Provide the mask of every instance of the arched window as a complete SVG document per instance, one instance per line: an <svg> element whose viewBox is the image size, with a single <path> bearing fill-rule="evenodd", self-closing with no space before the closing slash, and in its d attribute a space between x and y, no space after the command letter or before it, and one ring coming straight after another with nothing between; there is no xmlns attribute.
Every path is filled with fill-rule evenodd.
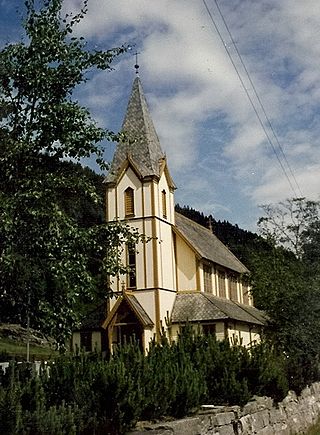
<svg viewBox="0 0 320 435"><path fill-rule="evenodd" d="M229 295L230 299L234 301L238 301L238 294L237 289L238 281L236 276L234 275L229 275L228 279L229 289Z"/></svg>
<svg viewBox="0 0 320 435"><path fill-rule="evenodd" d="M203 265L204 281L204 291L210 293L212 293L212 281L211 276L212 270L211 266L205 264Z"/></svg>
<svg viewBox="0 0 320 435"><path fill-rule="evenodd" d="M167 218L167 209L166 196L166 192L164 189L162 192L162 206L163 218Z"/></svg>
<svg viewBox="0 0 320 435"><path fill-rule="evenodd" d="M134 216L134 190L130 187L128 187L125 191L125 215L126 217L133 216Z"/></svg>
<svg viewBox="0 0 320 435"><path fill-rule="evenodd" d="M136 252L134 244L128 244L127 247L127 265L129 269L128 278L128 288L136 288Z"/></svg>
<svg viewBox="0 0 320 435"><path fill-rule="evenodd" d="M225 272L220 270L218 270L218 282L219 296L225 298L226 298L226 287L225 276Z"/></svg>

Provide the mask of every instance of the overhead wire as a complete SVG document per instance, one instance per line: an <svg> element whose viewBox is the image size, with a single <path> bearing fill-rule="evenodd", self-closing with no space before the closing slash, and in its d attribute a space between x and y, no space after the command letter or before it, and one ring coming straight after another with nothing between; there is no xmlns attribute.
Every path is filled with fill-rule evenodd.
<svg viewBox="0 0 320 435"><path fill-rule="evenodd" d="M269 127L277 144L283 158L287 166L287 167L300 195L303 196L299 185L289 162L287 158L283 148L276 133L268 115L266 111L263 103L257 91L256 87L246 66L241 54L238 49L237 45L235 41L228 25L220 8L217 0L214 0L217 9L226 29L237 54L245 72L253 91L255 95Z"/></svg>
<svg viewBox="0 0 320 435"><path fill-rule="evenodd" d="M273 152L276 157L281 169L284 174L293 193L295 198L298 196L296 190L291 181L286 169L283 164L272 140L256 107L255 104L248 91L237 67L218 27L206 2L206 0L202 0L205 7L208 15L222 43L232 65L237 75L243 89L253 109L261 127ZM267 115L261 100L258 94L248 71L242 59L226 23L222 14L215 0L216 5L219 12L229 34L229 35L248 77L250 83L253 89L264 115L266 118L270 129L273 133L276 138L276 135L269 118ZM296 184L300 193L301 193L299 186L291 168L289 164L279 141L278 139L277 141L279 148L282 152L282 154L287 165L290 169L290 173Z"/></svg>

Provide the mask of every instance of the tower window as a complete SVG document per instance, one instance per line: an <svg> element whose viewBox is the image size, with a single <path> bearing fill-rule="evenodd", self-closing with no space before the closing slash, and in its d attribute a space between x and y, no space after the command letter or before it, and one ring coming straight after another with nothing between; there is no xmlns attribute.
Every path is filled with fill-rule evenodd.
<svg viewBox="0 0 320 435"><path fill-rule="evenodd" d="M130 187L128 187L125 191L125 217L134 216L134 190Z"/></svg>
<svg viewBox="0 0 320 435"><path fill-rule="evenodd" d="M128 280L128 288L136 288L136 255L135 246L132 244L128 244L127 247L127 265L129 269Z"/></svg>
<svg viewBox="0 0 320 435"><path fill-rule="evenodd" d="M167 218L167 209L166 196L166 192L164 189L162 192L162 206L163 218Z"/></svg>

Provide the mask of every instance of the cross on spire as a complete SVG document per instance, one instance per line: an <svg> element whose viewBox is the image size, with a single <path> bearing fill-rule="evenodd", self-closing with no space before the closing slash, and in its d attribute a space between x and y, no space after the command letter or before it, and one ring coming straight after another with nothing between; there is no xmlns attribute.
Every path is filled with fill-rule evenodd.
<svg viewBox="0 0 320 435"><path fill-rule="evenodd" d="M141 52L136 52L134 53L136 61L136 62L134 66L136 74L137 75L139 75L139 67L138 60L138 56L140 53Z"/></svg>

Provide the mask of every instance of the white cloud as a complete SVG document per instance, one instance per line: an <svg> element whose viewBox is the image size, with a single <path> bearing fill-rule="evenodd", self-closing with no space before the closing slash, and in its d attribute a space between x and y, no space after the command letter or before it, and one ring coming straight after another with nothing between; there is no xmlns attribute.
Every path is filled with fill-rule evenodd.
<svg viewBox="0 0 320 435"><path fill-rule="evenodd" d="M226 208L231 220L237 221L237 207L231 207L233 198L225 197L225 207L220 197L218 182L223 190L223 176L233 183L233 190L248 201L248 209L260 203L276 201L294 195L265 136L202 2L191 0L164 0L160 1L140 0L90 0L88 14L79 28L79 32L98 41L99 47L129 42L137 45L133 48L141 52L139 60L142 79L157 130L168 156L173 175L183 182L183 188L209 211L210 207ZM219 4L258 91L292 169L303 193L308 196L316 196L319 191L318 175L320 163L318 118L320 109L320 78L318 62L320 55L320 15L318 0L295 1L289 0L241 0L230 0ZM105 118L120 104L123 111L125 106L122 100L126 99L134 58L128 55L117 65L117 73L121 79L111 79L111 83L101 74L94 79L83 98L99 113L105 103L107 107ZM207 2L231 52L235 56L235 49L226 31L222 29L219 15L212 2ZM223 117L226 130L217 132L210 124L219 116ZM80 1L68 0L65 4L66 9L78 10ZM245 85L252 99L256 101L250 82L244 77ZM203 136L204 124L213 134ZM239 60L235 60L239 71L244 72ZM187 172L192 172L189 183L185 182ZM274 142L277 153L282 159L278 144ZM264 113L258 108L260 116L264 119ZM216 169L223 163L223 170ZM252 223L248 215L248 227ZM213 148L221 154L212 153ZM289 169L286 176L291 176Z"/></svg>

